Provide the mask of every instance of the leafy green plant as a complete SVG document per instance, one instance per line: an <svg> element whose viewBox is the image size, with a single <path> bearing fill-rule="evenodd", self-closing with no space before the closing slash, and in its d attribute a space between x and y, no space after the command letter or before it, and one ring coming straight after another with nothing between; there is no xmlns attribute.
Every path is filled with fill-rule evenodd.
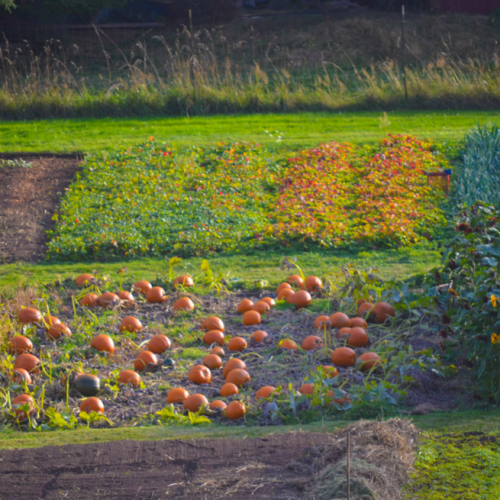
<svg viewBox="0 0 500 500"><path fill-rule="evenodd" d="M194 413L189 410L187 416L182 414L177 411L173 404L171 404L156 412L155 413L161 422L170 423L175 423L183 425L191 425L210 424L211 422L209 418L201 414L203 412L203 408L198 411Z"/></svg>
<svg viewBox="0 0 500 500"><path fill-rule="evenodd" d="M52 428L65 429L75 429L79 424L77 419L74 414L70 413L63 414L58 412L54 407L50 407L45 411L45 415L48 420L47 425Z"/></svg>
<svg viewBox="0 0 500 500"><path fill-rule="evenodd" d="M84 421L87 425L87 429L90 428L90 424L93 424L99 422L104 421L110 425L110 427L114 425L112 421L107 418L104 414L93 411L89 413L88 413L84 411L80 411L79 415L81 420Z"/></svg>

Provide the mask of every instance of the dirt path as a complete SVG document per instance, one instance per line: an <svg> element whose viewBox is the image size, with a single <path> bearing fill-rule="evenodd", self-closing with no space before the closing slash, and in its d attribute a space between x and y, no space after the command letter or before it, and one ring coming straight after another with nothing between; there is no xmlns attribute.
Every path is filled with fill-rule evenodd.
<svg viewBox="0 0 500 500"><path fill-rule="evenodd" d="M106 443L5 451L0 452L0 499L61 499L119 499L123 500L194 499L262 500L267 499L302 499L307 498L300 485L308 476L316 447L324 442L327 435L308 433L288 433L261 438L245 439L138 441L122 441ZM246 431L242 427L242 438Z"/></svg>
<svg viewBox="0 0 500 500"><path fill-rule="evenodd" d="M1 154L0 159L15 159L22 158L27 162L34 164L32 168L8 167L0 167L0 262L34 262L42 260L45 255L47 238L46 231L53 227L52 216L60 200L58 193L63 193L72 180L79 165L79 160L74 156L57 157L53 156L44 157L21 155L9 155Z"/></svg>

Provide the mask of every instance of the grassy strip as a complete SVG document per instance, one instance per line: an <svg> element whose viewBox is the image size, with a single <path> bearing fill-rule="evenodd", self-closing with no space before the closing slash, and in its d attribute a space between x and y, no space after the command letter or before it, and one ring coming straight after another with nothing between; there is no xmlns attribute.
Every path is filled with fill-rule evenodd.
<svg viewBox="0 0 500 500"><path fill-rule="evenodd" d="M242 279L245 287L252 288L255 280L266 280L273 284L282 281L287 272L279 268L284 256L295 257L306 274L324 275L330 272L340 272L342 265L350 264L359 268L378 268L380 277L401 279L424 272L439 263L440 256L438 251L429 244L422 244L413 247L356 252L338 251L310 252L291 252L284 249L282 253L274 252L258 253L251 255L220 255L209 259L210 265L215 274L229 272L233 276ZM109 274L116 283L119 279L118 270L126 266L128 276L155 281L155 277L166 272L168 268L166 259L148 258L133 261L106 263L70 263L7 264L0 267L0 289L48 282L73 277L83 272L95 271L100 274ZM183 260L181 265L176 269L179 274L184 273L199 274L202 258L192 258Z"/></svg>
<svg viewBox="0 0 500 500"><path fill-rule="evenodd" d="M384 114L380 112L262 114L183 118L166 118L154 117L144 118L45 120L0 123L0 152L84 152L97 153L110 150L153 136L158 140L178 145L208 145L218 141L239 141L257 142L276 150L288 150L315 146L322 142L334 140L358 143L374 143L389 133L414 135L436 141L460 140L466 132L477 123L500 122L500 113L496 111L451 111L439 112L405 111Z"/></svg>

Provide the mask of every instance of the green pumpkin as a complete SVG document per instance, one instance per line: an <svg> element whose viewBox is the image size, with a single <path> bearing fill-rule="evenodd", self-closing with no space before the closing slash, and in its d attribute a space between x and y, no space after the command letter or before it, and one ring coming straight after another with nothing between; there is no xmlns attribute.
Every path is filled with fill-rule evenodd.
<svg viewBox="0 0 500 500"><path fill-rule="evenodd" d="M100 387L100 381L98 377L93 375L87 374L81 374L77 379L75 385L76 389L84 396L89 397L95 396L99 393Z"/></svg>
<svg viewBox="0 0 500 500"><path fill-rule="evenodd" d="M163 362L163 367L170 368L175 368L176 363L174 359L170 358L166 358Z"/></svg>

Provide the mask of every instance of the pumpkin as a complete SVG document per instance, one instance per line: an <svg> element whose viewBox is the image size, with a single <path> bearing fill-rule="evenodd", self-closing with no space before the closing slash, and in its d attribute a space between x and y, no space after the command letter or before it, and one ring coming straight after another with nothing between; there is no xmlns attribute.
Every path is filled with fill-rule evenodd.
<svg viewBox="0 0 500 500"><path fill-rule="evenodd" d="M14 369L18 369L21 368L25 370L31 374L35 374L39 372L39 368L40 360L36 357L28 353L24 353L19 355L18 355L15 361L14 365Z"/></svg>
<svg viewBox="0 0 500 500"><path fill-rule="evenodd" d="M360 348L358 347L364 347L368 344L369 340L368 336L366 332L363 328L359 327L355 327L350 329L346 342L350 347Z"/></svg>
<svg viewBox="0 0 500 500"><path fill-rule="evenodd" d="M243 315L242 322L243 320L243 325L248 326L249 326L262 323L261 322L261 315L256 311L251 310L244 313Z"/></svg>
<svg viewBox="0 0 500 500"><path fill-rule="evenodd" d="M128 307L132 307L135 303L135 299L131 293L127 291L120 291L118 294L119 299L123 301L125 306Z"/></svg>
<svg viewBox="0 0 500 500"><path fill-rule="evenodd" d="M358 317L365 317L370 314L374 306L373 304L368 302L364 302L358 307L357 312Z"/></svg>
<svg viewBox="0 0 500 500"><path fill-rule="evenodd" d="M62 323L57 323L53 325L47 330L47 337L52 340L57 340L61 338L61 336L66 337L71 337L72 333L68 326Z"/></svg>
<svg viewBox="0 0 500 500"><path fill-rule="evenodd" d="M363 354L357 359L362 362L360 369L364 371L369 371L375 366L381 365L382 361L379 355L373 352L369 352Z"/></svg>
<svg viewBox="0 0 500 500"><path fill-rule="evenodd" d="M323 367L328 378L333 378L337 376L338 376L339 372L338 371L335 367L331 366L323 366Z"/></svg>
<svg viewBox="0 0 500 500"><path fill-rule="evenodd" d="M268 335L265 331L261 330L258 330L252 333L252 338L253 338L255 342L259 343L261 342L268 337Z"/></svg>
<svg viewBox="0 0 500 500"><path fill-rule="evenodd" d="M204 405L207 406L209 405L207 398L201 394L194 394L187 397L183 402L184 410L190 411L195 413L199 411Z"/></svg>
<svg viewBox="0 0 500 500"><path fill-rule="evenodd" d="M365 319L359 317L355 317L350 319L350 326L353 327L357 327L366 328L369 326L368 325Z"/></svg>
<svg viewBox="0 0 500 500"><path fill-rule="evenodd" d="M115 349L113 340L109 336L101 334L93 338L91 342L91 347L95 349L100 352L107 352L112 355Z"/></svg>
<svg viewBox="0 0 500 500"><path fill-rule="evenodd" d="M221 331L217 330L211 330L206 333L203 337L203 342L208 345L215 343L220 344L218 345L222 346L225 344L225 340L224 335Z"/></svg>
<svg viewBox="0 0 500 500"><path fill-rule="evenodd" d="M306 290L302 290L297 292L296 292L293 297L294 298L294 302L298 309L303 308L304 308L308 306L312 301L312 299L309 293L310 292L304 291Z"/></svg>
<svg viewBox="0 0 500 500"><path fill-rule="evenodd" d="M97 306L99 302L99 298L96 294L92 293L90 293L86 295L81 299L80 304L83 307L95 307Z"/></svg>
<svg viewBox="0 0 500 500"><path fill-rule="evenodd" d="M139 281L135 283L134 282L133 289L136 290L143 295L147 295L146 294L152 287L151 283L147 281Z"/></svg>
<svg viewBox="0 0 500 500"><path fill-rule="evenodd" d="M227 418L231 420L236 420L241 418L245 415L246 411L245 407L241 402L237 401L233 401L226 407L225 411Z"/></svg>
<svg viewBox="0 0 500 500"><path fill-rule="evenodd" d="M351 331L351 327L343 327L342 329L341 327L338 333L337 337L340 338L344 335L348 335Z"/></svg>
<svg viewBox="0 0 500 500"><path fill-rule="evenodd" d="M165 291L160 287L152 287L152 288L148 290L146 294L146 298L147 302L152 303L163 303L168 299L165 295Z"/></svg>
<svg viewBox="0 0 500 500"><path fill-rule="evenodd" d="M371 302L371 300L363 299L365 298L361 298L359 299L358 299L356 303L357 303L357 307L358 307L364 303Z"/></svg>
<svg viewBox="0 0 500 500"><path fill-rule="evenodd" d="M252 308L254 304L251 300L247 299L243 299L239 304L237 309L238 313L242 314Z"/></svg>
<svg viewBox="0 0 500 500"><path fill-rule="evenodd" d="M32 351L33 347L31 340L24 336L15 336L10 340L8 349L9 353L18 355L24 353Z"/></svg>
<svg viewBox="0 0 500 500"><path fill-rule="evenodd" d="M100 380L97 376L90 374L81 374L76 378L75 385L76 390L81 394L86 397L95 396L99 393L100 387Z"/></svg>
<svg viewBox="0 0 500 500"><path fill-rule="evenodd" d="M130 385L135 387L139 387L141 379L141 378L138 373L132 370L123 370L119 373L118 378L118 382L119 384Z"/></svg>
<svg viewBox="0 0 500 500"><path fill-rule="evenodd" d="M283 349L292 350L297 350L298 348L297 344L292 340L290 339L286 339L281 342L280 341L279 347Z"/></svg>
<svg viewBox="0 0 500 500"><path fill-rule="evenodd" d="M221 387L220 391L220 395L223 397L227 397L238 394L239 390L237 386L233 383L226 383Z"/></svg>
<svg viewBox="0 0 500 500"><path fill-rule="evenodd" d="M176 363L174 359L170 358L165 358L162 364L164 367L173 369L174 368L175 368Z"/></svg>
<svg viewBox="0 0 500 500"><path fill-rule="evenodd" d="M347 367L355 365L356 360L356 354L351 348L347 347L341 347L334 350L331 354L331 359L333 364L337 366L343 367Z"/></svg>
<svg viewBox="0 0 500 500"><path fill-rule="evenodd" d="M276 389L275 387L271 386L264 386L258 390L255 397L257 401L260 399L265 399L269 397Z"/></svg>
<svg viewBox="0 0 500 500"><path fill-rule="evenodd" d="M221 359L218 355L214 354L210 354L206 356L205 356L203 360L203 364L207 367L212 370L216 369L221 368L223 363Z"/></svg>
<svg viewBox="0 0 500 500"><path fill-rule="evenodd" d="M317 329L324 328L326 325L326 328L330 328L330 320L329 316L324 315L320 315L315 319L314 324L315 328Z"/></svg>
<svg viewBox="0 0 500 500"><path fill-rule="evenodd" d="M321 338L317 336L312 335L305 338L302 343L302 349L308 351L323 347L325 347Z"/></svg>
<svg viewBox="0 0 500 500"><path fill-rule="evenodd" d="M15 397L12 401L12 406L17 419L23 420L29 417L24 410L19 409L19 407L24 405L29 404L29 415L32 415L35 411L33 398L27 394L22 394Z"/></svg>
<svg viewBox="0 0 500 500"><path fill-rule="evenodd" d="M336 312L330 316L330 324L331 328L336 328L341 329L339 328L349 327L350 323L350 321L349 317L345 314L341 312Z"/></svg>
<svg viewBox="0 0 500 500"><path fill-rule="evenodd" d="M379 302L374 306L373 310L373 314L375 314L377 324L378 323L383 323L390 317L395 317L395 311L393 307L389 304L385 302Z"/></svg>
<svg viewBox="0 0 500 500"><path fill-rule="evenodd" d="M25 369L20 368L16 369L15 369L12 375L12 381L20 385L24 382L25 380L26 384L31 384L32 380L30 375Z"/></svg>
<svg viewBox="0 0 500 500"><path fill-rule="evenodd" d="M101 400L95 397L91 397L87 398L83 401L82 402L80 406L80 411L87 412L85 413L90 413L93 411L97 413L103 413L104 411L104 406Z"/></svg>
<svg viewBox="0 0 500 500"><path fill-rule="evenodd" d="M247 349L247 343L245 339L241 337L234 337L230 339L228 343L228 347L229 351L243 351L246 347Z"/></svg>
<svg viewBox="0 0 500 500"><path fill-rule="evenodd" d="M210 352L212 354L214 354L220 357L225 357L225 353L223 348L222 350L222 348L217 346L217 347L212 348Z"/></svg>
<svg viewBox="0 0 500 500"><path fill-rule="evenodd" d="M43 317L43 322L45 326L46 329L53 325L59 324L61 323L60 319L54 316L50 315L47 315Z"/></svg>
<svg viewBox="0 0 500 500"><path fill-rule="evenodd" d="M134 367L136 371L143 371L147 369L151 366L157 365L158 360L155 354L150 351L146 350L137 355L134 361Z"/></svg>
<svg viewBox="0 0 500 500"><path fill-rule="evenodd" d="M150 340L147 345L149 351L156 354L161 354L171 347L171 343L170 339L166 336L162 334L154 335Z"/></svg>
<svg viewBox="0 0 500 500"><path fill-rule="evenodd" d="M296 293L295 292L288 294L286 297L286 302L290 304L296 304Z"/></svg>
<svg viewBox="0 0 500 500"><path fill-rule="evenodd" d="M260 301L252 306L251 310L258 312L260 314L264 314L270 311L271 307L270 306L267 302Z"/></svg>
<svg viewBox="0 0 500 500"><path fill-rule="evenodd" d="M181 275L174 279L173 282L174 287L179 286L189 287L193 287L194 286L194 282L191 276L187 275Z"/></svg>
<svg viewBox="0 0 500 500"><path fill-rule="evenodd" d="M94 275L88 274L80 274L75 280L75 284L78 286L87 286L91 284L95 279Z"/></svg>
<svg viewBox="0 0 500 500"><path fill-rule="evenodd" d="M224 324L221 319L215 316L211 316L206 318L203 322L201 326L201 328L207 331L213 330L217 330L224 333L225 329Z"/></svg>
<svg viewBox="0 0 500 500"><path fill-rule="evenodd" d="M230 358L232 359L228 360L223 369L223 377L226 378L230 372L231 371L235 369L242 369L246 370L246 365L241 359L235 358Z"/></svg>
<svg viewBox="0 0 500 500"><path fill-rule="evenodd" d="M288 296L293 295L295 292L290 288L284 288L278 292L277 300L287 300L288 298Z"/></svg>
<svg viewBox="0 0 500 500"><path fill-rule="evenodd" d="M298 275L292 275L287 278L287 282L293 286L294 285L299 288L302 289L304 289L304 283L302 278Z"/></svg>
<svg viewBox="0 0 500 500"><path fill-rule="evenodd" d="M314 393L314 384L312 383L305 383L299 388L299 392L304 395L310 395Z"/></svg>
<svg viewBox="0 0 500 500"><path fill-rule="evenodd" d="M310 292L316 292L322 289L322 280L315 276L310 276L305 279L304 284L305 288Z"/></svg>
<svg viewBox="0 0 500 500"><path fill-rule="evenodd" d="M183 403L189 395L188 391L182 388L173 388L168 392L167 397L167 403Z"/></svg>
<svg viewBox="0 0 500 500"><path fill-rule="evenodd" d="M211 402L209 406L211 410L215 410L218 409L222 410L226 408L227 406L228 405L224 402L220 400L215 400Z"/></svg>
<svg viewBox="0 0 500 500"><path fill-rule="evenodd" d="M122 319L122 320L119 327L120 332L129 331L127 332L132 332L136 333L142 330L143 326L139 319L136 318L131 316L127 316Z"/></svg>
<svg viewBox="0 0 500 500"><path fill-rule="evenodd" d="M334 393L335 392L331 390L330 392L329 390L329 396L333 399L333 403L337 404L341 406L344 406L346 402L351 402L350 397L345 391L341 390L340 391L341 393L345 395L345 397L341 398L336 397Z"/></svg>
<svg viewBox="0 0 500 500"><path fill-rule="evenodd" d="M274 300L270 297L265 297L261 299L261 302L266 302L270 307L271 308L275 307L276 304Z"/></svg>
<svg viewBox="0 0 500 500"><path fill-rule="evenodd" d="M19 322L22 324L39 323L42 319L42 315L37 309L33 308L23 308L19 311L18 316Z"/></svg>
<svg viewBox="0 0 500 500"><path fill-rule="evenodd" d="M173 306L174 310L190 310L188 311L194 310L194 304L191 299L187 297L183 297L175 301L174 305Z"/></svg>
<svg viewBox="0 0 500 500"><path fill-rule="evenodd" d="M99 305L102 307L112 306L119 303L120 301L119 297L115 294L111 292L106 292L99 296L98 301Z"/></svg>
<svg viewBox="0 0 500 500"><path fill-rule="evenodd" d="M226 383L232 383L239 387L243 385L251 380L250 374L244 369L239 368L235 368L229 372L226 378Z"/></svg>
<svg viewBox="0 0 500 500"><path fill-rule="evenodd" d="M203 365L195 365L190 371L188 375L188 379L192 382L198 385L205 384L209 384L211 380L211 373L210 369Z"/></svg>
<svg viewBox="0 0 500 500"><path fill-rule="evenodd" d="M292 290L291 284L284 282L277 286L276 293L278 294L284 289L288 289Z"/></svg>

